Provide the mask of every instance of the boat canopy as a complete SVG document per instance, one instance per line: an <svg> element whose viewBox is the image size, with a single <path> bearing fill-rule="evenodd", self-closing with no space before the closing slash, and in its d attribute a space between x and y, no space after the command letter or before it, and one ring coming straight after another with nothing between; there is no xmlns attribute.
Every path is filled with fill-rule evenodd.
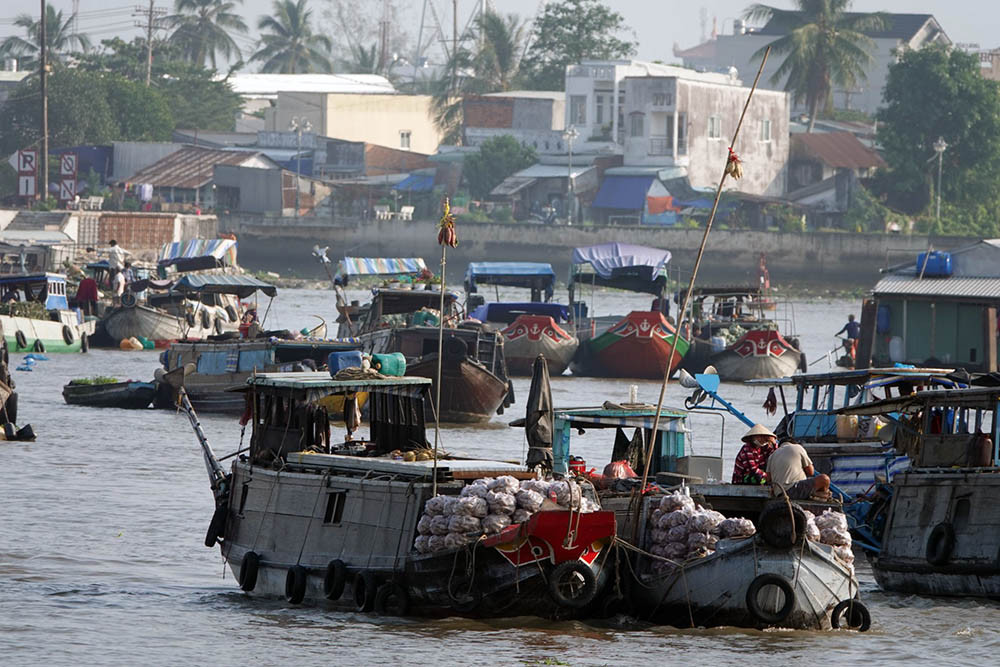
<svg viewBox="0 0 1000 667"><path fill-rule="evenodd" d="M557 409L554 413L555 418L563 421L573 428L631 428L652 429L656 412L654 407L637 409L615 408L602 407L600 408L583 408ZM687 411L668 408L662 408L658 431L671 432L688 432L686 425Z"/></svg>
<svg viewBox="0 0 1000 667"><path fill-rule="evenodd" d="M428 269L422 258L378 258L344 257L339 261L336 277L347 276L381 276L404 275L417 275Z"/></svg>
<svg viewBox="0 0 1000 667"><path fill-rule="evenodd" d="M237 241L233 239L192 239L187 241L174 242L165 244L160 248L158 255L158 266L164 268L173 266L178 271L189 271L237 265Z"/></svg>
<svg viewBox="0 0 1000 667"><path fill-rule="evenodd" d="M576 282L599 285L634 291L660 295L665 287L667 266L671 258L671 251L617 242L573 249L570 288Z"/></svg>
<svg viewBox="0 0 1000 667"><path fill-rule="evenodd" d="M6 275L0 278L0 298L4 302L12 300L27 302L43 303L47 310L69 309L66 293L66 277L60 274L50 273L41 273L28 275Z"/></svg>
<svg viewBox="0 0 1000 667"><path fill-rule="evenodd" d="M864 415L879 416L894 413L912 413L934 408L956 408L1000 411L1000 388L969 388L919 391L905 396L886 399L842 408L834 412L837 414Z"/></svg>
<svg viewBox="0 0 1000 667"><path fill-rule="evenodd" d="M808 387L835 385L839 386L850 385L875 387L898 383L923 384L940 384L944 386L961 386L949 377L955 369L891 367L849 370L823 373L800 374L778 378L764 378L748 380L744 384L759 386L794 386L803 388Z"/></svg>
<svg viewBox="0 0 1000 667"><path fill-rule="evenodd" d="M555 274L550 263L524 262L476 262L469 264L465 278L465 288L467 293L476 293L478 284L490 284L502 286L530 288L544 290L549 299L554 291Z"/></svg>
<svg viewBox="0 0 1000 667"><path fill-rule="evenodd" d="M558 323L569 321L570 312L568 306L555 303L543 303L533 302L515 303L501 302L481 305L472 311L469 316L482 322L505 323L512 323L521 315L538 315L550 317Z"/></svg>
<svg viewBox="0 0 1000 667"><path fill-rule="evenodd" d="M276 287L248 275L211 274L188 274L175 283L173 289L180 291L203 293L232 294L241 298L245 298L259 290L269 297L276 296Z"/></svg>
<svg viewBox="0 0 1000 667"><path fill-rule="evenodd" d="M380 289L375 291L371 310L377 313L379 317L385 315L413 313L425 308L436 310L440 308L441 292L436 290ZM458 300L458 294L449 291L445 293L446 299L446 305Z"/></svg>
<svg viewBox="0 0 1000 667"><path fill-rule="evenodd" d="M422 397L432 384L430 378L416 377L396 377L385 379L335 380L326 372L257 373L247 379L246 386L232 389L232 391L245 391L251 387L267 393L290 395L294 398L311 402L333 395L366 392L408 397Z"/></svg>

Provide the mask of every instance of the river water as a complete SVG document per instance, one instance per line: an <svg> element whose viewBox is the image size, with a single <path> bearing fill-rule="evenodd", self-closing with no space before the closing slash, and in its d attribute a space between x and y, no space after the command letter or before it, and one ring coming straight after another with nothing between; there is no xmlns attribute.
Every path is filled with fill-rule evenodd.
<svg viewBox="0 0 1000 667"><path fill-rule="evenodd" d="M14 372L20 396L20 420L33 423L39 439L33 443L0 443L4 462L0 475L0 665L87 665L268 664L564 664L581 665L701 662L705 664L850 664L868 660L968 664L1000 647L1000 608L993 602L941 600L879 593L867 566L859 559L862 594L871 609L874 624L870 633L677 629L639 624L624 618L592 623L551 623L528 617L496 621L389 619L251 598L241 594L216 549L206 549L202 542L213 507L199 448L185 416L165 411L98 410L64 405L60 388L73 377L99 375L148 380L157 364L157 353L95 350L86 355L53 355L31 372ZM832 335L860 305L842 300L790 303L787 312L816 371L829 368L823 357L836 343ZM507 458L522 456L523 433L504 425L524 413L519 403L484 427L444 427L441 442L448 451ZM564 377L552 379L556 406L600 405L604 400L627 401L629 384L639 384L639 399L655 403L658 383ZM327 291L283 290L269 312L268 327L312 327L315 314L330 320L333 307ZM235 450L241 437L235 418L205 416L201 423L219 455ZM773 425L760 406L766 394L738 385L724 385L724 394L756 420ZM648 306L648 297L597 292L591 313L611 314ZM721 430L718 417L693 416L695 452L718 452ZM600 468L610 455L611 442L596 434L574 441L575 451ZM724 465L730 471L743 427L732 417L725 422ZM666 404L680 407L686 392L671 384ZM528 379L517 379L518 400L527 397Z"/></svg>

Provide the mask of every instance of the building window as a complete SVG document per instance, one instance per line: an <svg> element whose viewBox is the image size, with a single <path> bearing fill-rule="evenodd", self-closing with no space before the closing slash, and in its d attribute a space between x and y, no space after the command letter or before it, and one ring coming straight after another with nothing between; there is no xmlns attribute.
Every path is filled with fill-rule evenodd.
<svg viewBox="0 0 1000 667"><path fill-rule="evenodd" d="M768 119L761 121L760 126L759 140L762 142L771 142L771 121Z"/></svg>
<svg viewBox="0 0 1000 667"><path fill-rule="evenodd" d="M400 147L403 149L410 149L411 145L411 131L407 130L402 130L404 131L400 131Z"/></svg>
<svg viewBox="0 0 1000 667"><path fill-rule="evenodd" d="M602 125L604 122L604 107L605 95L601 94L595 94L595 121L597 125Z"/></svg>
<svg viewBox="0 0 1000 667"><path fill-rule="evenodd" d="M640 137L644 136L644 114L640 113L630 114L630 137Z"/></svg>
<svg viewBox="0 0 1000 667"><path fill-rule="evenodd" d="M583 95L570 95L570 124L577 125L586 125L586 110L587 96Z"/></svg>
<svg viewBox="0 0 1000 667"><path fill-rule="evenodd" d="M708 123L708 139L718 139L722 137L721 121L721 117L717 115L709 116Z"/></svg>
<svg viewBox="0 0 1000 667"><path fill-rule="evenodd" d="M678 113L677 132L677 153L680 155L686 155L687 149L687 122L686 113Z"/></svg>
<svg viewBox="0 0 1000 667"><path fill-rule="evenodd" d="M672 104L672 95L668 93L653 93L653 106L660 107L664 107L668 106Z"/></svg>

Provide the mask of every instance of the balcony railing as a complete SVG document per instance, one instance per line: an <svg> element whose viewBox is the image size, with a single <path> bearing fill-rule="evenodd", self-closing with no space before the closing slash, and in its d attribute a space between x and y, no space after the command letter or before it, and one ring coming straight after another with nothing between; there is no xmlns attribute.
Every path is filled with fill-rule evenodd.
<svg viewBox="0 0 1000 667"><path fill-rule="evenodd" d="M649 141L649 155L659 156L672 155L672 140L668 137L651 137Z"/></svg>

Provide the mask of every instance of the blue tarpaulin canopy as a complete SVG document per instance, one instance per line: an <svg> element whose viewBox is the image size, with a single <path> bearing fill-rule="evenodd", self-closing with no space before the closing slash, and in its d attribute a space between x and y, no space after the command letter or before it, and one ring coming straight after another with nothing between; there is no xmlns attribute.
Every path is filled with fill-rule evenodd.
<svg viewBox="0 0 1000 667"><path fill-rule="evenodd" d="M526 302L524 303L497 303L485 304L476 308L470 313L470 317L485 322L495 322L512 323L521 314L550 316L557 322L565 322L569 320L569 308L563 304L550 303Z"/></svg>
<svg viewBox="0 0 1000 667"><path fill-rule="evenodd" d="M646 205L646 196L655 177L651 175L606 175L592 204L593 208L628 210L643 210Z"/></svg>
<svg viewBox="0 0 1000 667"><path fill-rule="evenodd" d="M478 262L469 264L465 278L466 292L475 293L477 284L492 284L504 286L544 289L551 294L555 280L555 274L551 265L547 263L525 262Z"/></svg>
<svg viewBox="0 0 1000 667"><path fill-rule="evenodd" d="M433 189L434 181L434 174L412 174L396 185L394 189L398 191L421 192L428 192Z"/></svg>
<svg viewBox="0 0 1000 667"><path fill-rule="evenodd" d="M276 290L274 286L247 275L213 274L188 274L174 284L174 289L181 291L188 291L206 293L234 294L241 298L246 298L258 290L271 297L276 296Z"/></svg>

